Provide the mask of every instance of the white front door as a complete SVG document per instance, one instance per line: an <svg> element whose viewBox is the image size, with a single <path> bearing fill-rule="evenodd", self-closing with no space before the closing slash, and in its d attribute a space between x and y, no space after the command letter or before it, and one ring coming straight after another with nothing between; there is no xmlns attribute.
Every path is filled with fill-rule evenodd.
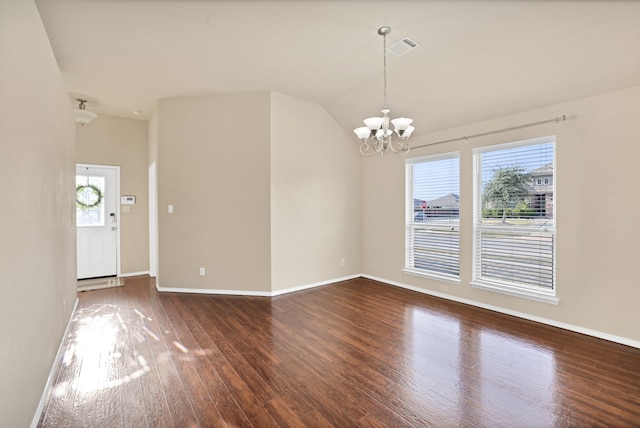
<svg viewBox="0 0 640 428"><path fill-rule="evenodd" d="M117 200L119 191L118 186L118 177L119 167L83 165L77 165L76 174L76 215L77 237L77 278L82 279L113 276L117 275L117 241L118 219Z"/></svg>

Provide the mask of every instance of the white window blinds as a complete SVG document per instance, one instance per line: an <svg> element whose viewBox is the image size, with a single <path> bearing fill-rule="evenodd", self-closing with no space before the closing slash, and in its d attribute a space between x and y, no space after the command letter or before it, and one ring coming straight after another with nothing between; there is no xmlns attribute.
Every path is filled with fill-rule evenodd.
<svg viewBox="0 0 640 428"><path fill-rule="evenodd" d="M483 148L474 150L474 178L474 283L485 283L498 288L527 290L528 292L555 295L555 165L554 160L555 136Z"/></svg>
<svg viewBox="0 0 640 428"><path fill-rule="evenodd" d="M459 152L442 155L406 160L407 193L406 198L406 271L421 273L455 279L459 278L460 265L459 256Z"/></svg>

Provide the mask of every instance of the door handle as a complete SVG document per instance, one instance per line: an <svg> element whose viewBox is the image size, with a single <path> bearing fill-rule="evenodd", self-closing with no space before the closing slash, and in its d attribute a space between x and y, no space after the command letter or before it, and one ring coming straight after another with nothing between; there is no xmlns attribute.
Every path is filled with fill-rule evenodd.
<svg viewBox="0 0 640 428"><path fill-rule="evenodd" d="M113 226L111 227L111 231L115 231L117 228Z"/></svg>

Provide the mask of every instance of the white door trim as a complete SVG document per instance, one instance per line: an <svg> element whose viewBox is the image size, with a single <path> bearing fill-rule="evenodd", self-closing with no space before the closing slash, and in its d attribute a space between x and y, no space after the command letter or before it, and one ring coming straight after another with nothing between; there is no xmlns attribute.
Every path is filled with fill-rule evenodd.
<svg viewBox="0 0 640 428"><path fill-rule="evenodd" d="M75 168L81 167L111 169L115 171L116 181L116 210L117 216L116 243L116 272L117 276L121 276L121 249L120 245L121 221L121 211L120 174L120 166L109 165L108 165L77 163ZM75 214L74 216L74 222L75 220Z"/></svg>

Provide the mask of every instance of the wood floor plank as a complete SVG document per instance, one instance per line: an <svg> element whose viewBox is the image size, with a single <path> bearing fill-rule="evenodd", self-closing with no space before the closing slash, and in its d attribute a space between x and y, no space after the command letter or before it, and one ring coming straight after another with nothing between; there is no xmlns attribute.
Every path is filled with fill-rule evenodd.
<svg viewBox="0 0 640 428"><path fill-rule="evenodd" d="M235 427L253 426L246 413L238 403L236 398L221 374L222 365L226 364L227 356L219 350L211 338L205 333L209 324L205 322L204 326L198 323L185 306L179 311L180 298L171 298L172 302L177 311L183 316L182 338L186 339L191 336L192 341L186 341L187 346L196 353L197 369L201 376L201 380L206 388L213 405L217 408L223 421ZM235 358L237 354L233 354Z"/></svg>
<svg viewBox="0 0 640 428"><path fill-rule="evenodd" d="M132 288L119 287L115 295L116 304L120 309L119 313L124 329L122 336L122 343L124 348L121 354L120 375L117 386L120 391L120 410L122 417L122 426L129 427L145 427L149 422L145 408L145 395L147 388L145 388L145 370L148 366L140 353L137 341L138 337L136 333L135 323L137 317L133 311L131 304L134 300L131 293Z"/></svg>
<svg viewBox="0 0 640 428"><path fill-rule="evenodd" d="M124 287L79 293L79 304L63 346L62 360L38 427L373 427L572 427L581 426L640 427L640 350L544 325L428 296L361 278L271 298L158 293L151 277L126 278Z"/></svg>
<svg viewBox="0 0 640 428"><path fill-rule="evenodd" d="M123 287L127 294L124 298L127 304L126 311L129 320L128 329L130 340L132 344L128 362L130 366L129 376L122 384L134 384L132 388L135 394L125 396L124 403L135 402L133 406L141 410L147 426L164 425L172 426L169 404L165 395L152 348L152 343L160 341L160 337L148 328L147 323L149 319L150 311L147 306L147 295L143 287ZM132 420L130 415L124 422L128 422ZM140 419L139 415L133 419Z"/></svg>
<svg viewBox="0 0 640 428"><path fill-rule="evenodd" d="M233 422L232 426L252 426L245 410L235 405L238 400L234 397L233 393L221 375L221 369L224 358L220 359L220 364L213 365L207 356L207 345L197 341L194 335L196 331L188 328L180 314L176 305L178 299L169 295L166 300L165 308L170 318L178 340L175 347L172 351L182 362L179 366L180 371L186 380L185 384L197 415L209 412L209 419L213 421L215 415L215 422L213 426L220 426L227 422ZM220 403L223 409L222 415L218 409L216 402Z"/></svg>
<svg viewBox="0 0 640 428"><path fill-rule="evenodd" d="M174 424L181 423L187 426L197 426L197 417L194 411L185 381L179 370L179 363L173 354L177 338L163 307L160 301L162 296L151 295L146 305L141 307L141 313L150 315L144 321L152 339L147 341L150 345L158 376L161 382L163 392L169 407L169 411Z"/></svg>

